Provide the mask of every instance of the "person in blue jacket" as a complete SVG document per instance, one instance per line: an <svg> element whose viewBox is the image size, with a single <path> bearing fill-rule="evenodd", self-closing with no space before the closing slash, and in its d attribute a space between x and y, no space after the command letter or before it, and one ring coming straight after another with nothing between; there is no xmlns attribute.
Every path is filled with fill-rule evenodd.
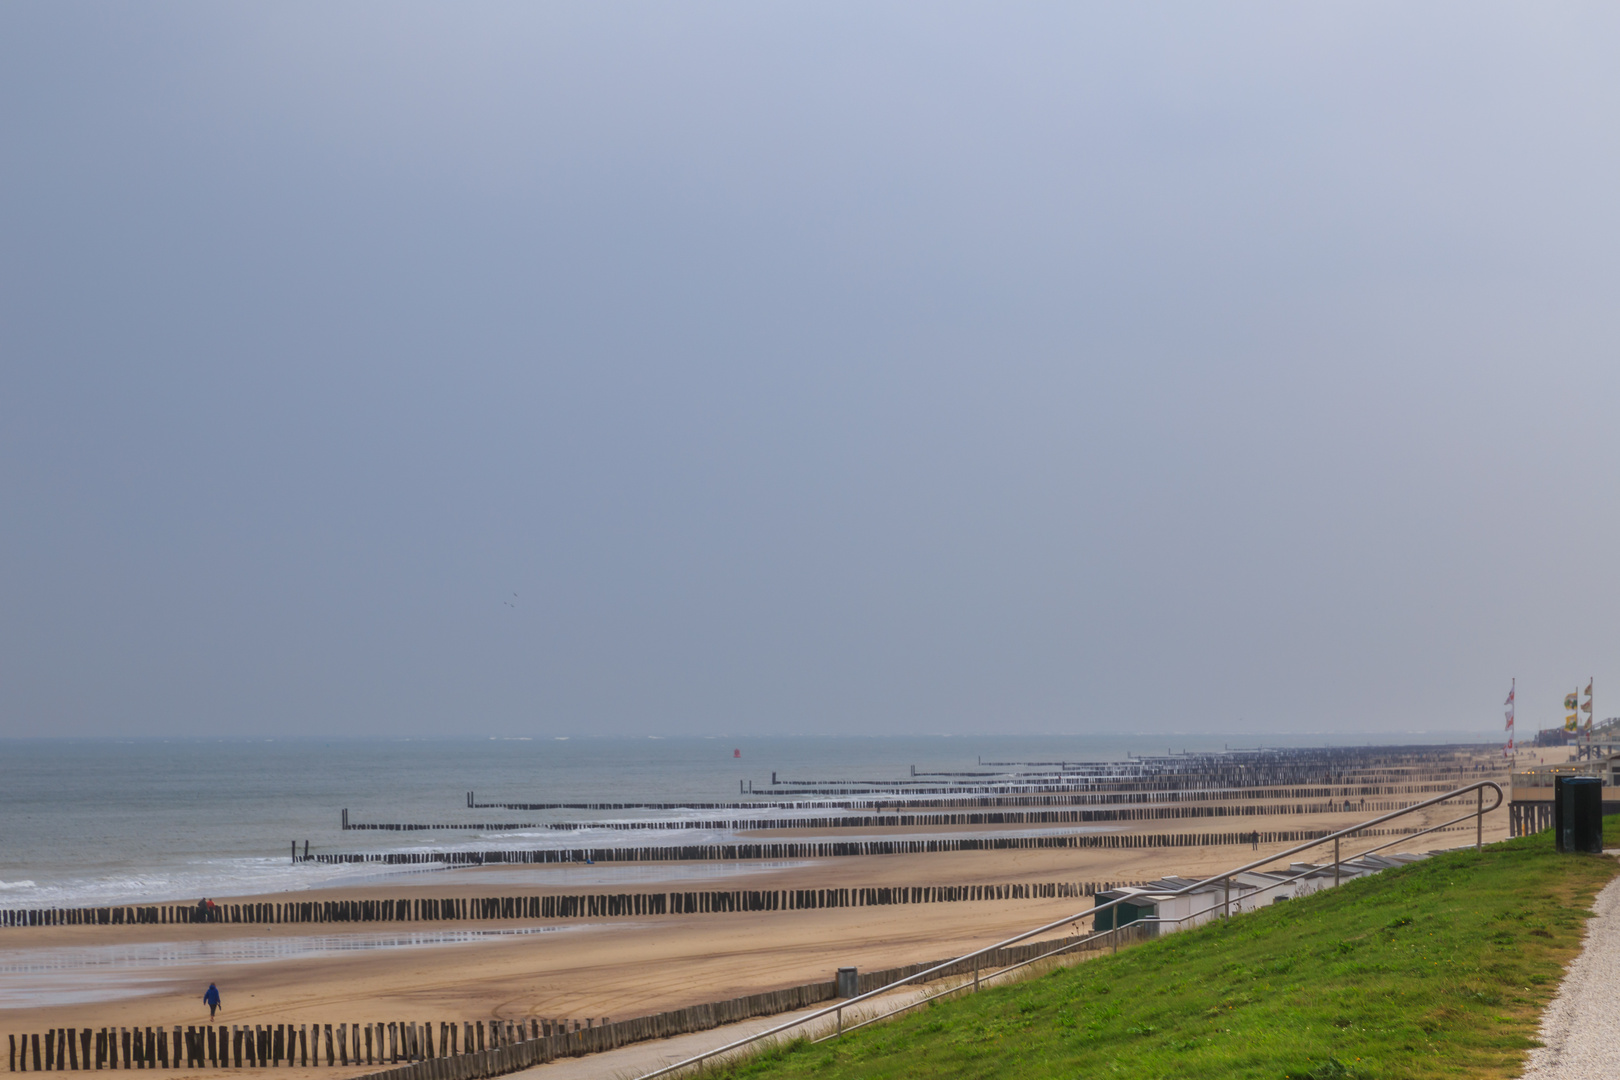
<svg viewBox="0 0 1620 1080"><path fill-rule="evenodd" d="M213 1019L216 1011L221 1007L221 997L216 985L211 982L203 997L203 1001L210 1008L210 1019Z"/></svg>

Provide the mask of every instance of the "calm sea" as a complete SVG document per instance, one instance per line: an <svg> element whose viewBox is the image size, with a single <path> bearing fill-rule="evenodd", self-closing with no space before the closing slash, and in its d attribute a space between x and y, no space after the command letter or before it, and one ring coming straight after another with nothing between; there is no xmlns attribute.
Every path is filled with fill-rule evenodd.
<svg viewBox="0 0 1620 1080"><path fill-rule="evenodd" d="M379 876L376 868L290 865L289 844L309 842L311 852L599 846L724 840L726 833L698 831L528 830L390 833L339 831L343 809L357 822L520 823L568 820L619 821L682 816L681 812L469 810L465 793L475 790L480 801L547 802L746 802L738 786L768 786L773 770L783 779L883 779L919 772L973 769L978 761L1115 760L1128 754L1258 745L1254 737L1214 736L1149 746L1146 738L1029 737L572 739L403 741L5 740L0 746L0 908L174 901L341 884ZM1366 736L1311 736L1298 744L1365 744ZM1380 743L1461 741L1457 736L1379 737ZM684 816L711 819L714 811L694 810Z"/></svg>

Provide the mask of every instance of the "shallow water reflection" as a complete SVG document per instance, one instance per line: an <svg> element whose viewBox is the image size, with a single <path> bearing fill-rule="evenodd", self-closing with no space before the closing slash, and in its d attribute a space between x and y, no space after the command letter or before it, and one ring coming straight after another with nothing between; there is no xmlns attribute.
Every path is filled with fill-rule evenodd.
<svg viewBox="0 0 1620 1080"><path fill-rule="evenodd" d="M480 930L435 930L245 938L23 949L0 952L0 1008L56 1005L109 1000L156 991L171 978L162 969L204 966L246 964L291 959L324 957L364 951L486 942L502 938L564 932L581 928L580 924L554 926Z"/></svg>

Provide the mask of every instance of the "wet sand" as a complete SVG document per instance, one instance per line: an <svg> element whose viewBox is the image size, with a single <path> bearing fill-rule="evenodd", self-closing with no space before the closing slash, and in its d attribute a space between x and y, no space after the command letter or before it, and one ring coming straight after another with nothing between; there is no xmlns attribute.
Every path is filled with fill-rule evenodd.
<svg viewBox="0 0 1620 1080"><path fill-rule="evenodd" d="M197 925L29 928L0 931L0 1003L0 1032L38 1031L57 1026L187 1025L208 1021L199 997L210 980L218 982L225 1000L222 1023L349 1023L539 1017L625 1017L830 978L839 965L870 969L944 958L1089 909L1093 901L1083 898L966 902L856 908L601 919L294 925ZM1257 855L1245 845L1206 848L1050 849L849 857L757 865L731 864L723 876L692 876L689 865L498 867L407 875L349 887L260 897L218 898L222 901L475 896L716 888L784 889L1142 880L1169 874L1206 874L1228 869ZM173 942L163 966L82 965L84 948L155 946ZM113 1001L43 1004L4 990L55 984L128 994ZM1289 828L1333 828L1365 819L1359 814L1284 819ZM1431 835L1410 843L1413 851L1471 843L1471 830ZM1506 814L1487 817L1486 840L1506 835ZM386 948L359 939L423 937ZM536 928L546 932L477 937L479 932ZM65 967L41 970L39 957L55 955ZM8 972L6 968L33 959L35 971ZM1346 856L1383 839L1345 846ZM434 943L434 934L456 936L457 943Z"/></svg>

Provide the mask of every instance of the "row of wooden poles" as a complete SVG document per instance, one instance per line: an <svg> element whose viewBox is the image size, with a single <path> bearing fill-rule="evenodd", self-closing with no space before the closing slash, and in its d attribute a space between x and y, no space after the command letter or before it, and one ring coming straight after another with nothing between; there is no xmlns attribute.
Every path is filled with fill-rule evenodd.
<svg viewBox="0 0 1620 1080"><path fill-rule="evenodd" d="M368 1024L280 1024L245 1026L212 1025L165 1028L69 1028L10 1037L12 1071L154 1068L223 1068L344 1066L414 1062L371 1075L396 1080L472 1080L500 1075L557 1058L597 1052L639 1041L671 1037L762 1016L810 1007L838 997L835 979L615 1021L608 1018L473 1022ZM1044 954L1078 944L1083 938L1076 936L1009 947L941 970L929 978L971 975L979 964L985 971L1033 960ZM932 961L859 974L856 992L864 993L944 963ZM1124 927L1113 945L1129 944L1143 936L1141 925Z"/></svg>
<svg viewBox="0 0 1620 1080"><path fill-rule="evenodd" d="M1018 795L965 795L947 798L919 796L863 796L833 799L796 799L788 801L677 803L552 803L474 802L470 791L467 807L534 811L565 810L617 811L638 810L747 810L757 812L765 809L894 810L952 807L998 808L1040 806L1103 805L1125 803L1245 800L1362 798L1414 794L1431 794L1450 790L1458 785L1452 781L1393 785L1374 783L1353 783L1323 786L1205 788L1144 792L1077 792ZM370 827L351 824L351 828Z"/></svg>
<svg viewBox="0 0 1620 1080"><path fill-rule="evenodd" d="M1364 748L1347 749L1341 753L1296 755L1282 750L1245 754L1180 755L1142 758L1130 762L1064 763L1061 774L1022 772L990 778L978 786L987 789L1001 785L1022 783L1033 785L1048 780L1077 784L1132 786L1133 781L1166 784L1184 788L1202 786L1243 786L1335 782L1351 777L1371 782L1394 781L1417 775L1429 776L1456 775L1474 771L1475 760L1460 761L1456 747L1418 747L1393 753ZM833 779L785 780L762 793L776 795L778 786L798 790L816 786L875 786L872 781ZM1015 770L1039 763L1000 763Z"/></svg>
<svg viewBox="0 0 1620 1080"><path fill-rule="evenodd" d="M222 904L205 915L193 906L17 910L0 913L6 926L159 924L201 922L241 924L490 920L632 916L834 908L995 900L1016 900L1086 897L1120 885L1116 882L1050 882L939 886L911 886L781 890L732 890L459 898L412 898Z"/></svg>
<svg viewBox="0 0 1620 1080"><path fill-rule="evenodd" d="M1323 776L1310 770L1249 772L1240 768L1220 775L1200 776L1149 774L1141 780L1100 779L1088 780L1068 778L1047 781L1037 778L1016 782L945 785L927 788L927 794L936 796L1009 795L1103 791L1126 792L1168 791L1290 784L1322 784L1348 782L1371 784L1395 783L1405 778L1415 783L1453 772L1446 769L1414 769L1405 775L1387 772L1333 776ZM891 792L895 785L878 782L852 782L845 785L748 788L748 792L770 798L789 796L845 797Z"/></svg>
<svg viewBox="0 0 1620 1080"><path fill-rule="evenodd" d="M1315 768L1271 769L1241 765L1209 770L1195 769L1182 772L1150 769L1137 773L1032 773L991 779L932 782L925 780L827 780L787 781L767 787L747 786L746 792L770 798L799 795L830 797L845 797L906 789L935 796L994 795L1112 791L1156 791L1354 783L1367 784L1396 784L1420 782L1450 776L1477 774L1426 762L1409 769L1372 769L1325 773Z"/></svg>
<svg viewBox="0 0 1620 1080"><path fill-rule="evenodd" d="M313 854L307 860L324 864L350 864L475 866L497 864L549 864L635 862L790 860L850 856L943 853L995 850L1074 849L1133 849L1201 847L1255 843L1254 831L1229 832L1031 836L1005 836L925 839L788 841L748 843L548 849L484 850ZM1258 831L1258 843L1299 843L1326 835L1330 829ZM1415 826L1406 828L1362 830L1363 837L1404 835L1421 829Z"/></svg>
<svg viewBox="0 0 1620 1080"><path fill-rule="evenodd" d="M504 831L522 829L549 831L646 831L868 828L897 828L923 826L1030 825L1152 820L1301 815L1356 811L1380 813L1404 808L1412 803L1404 801L1372 801L1348 798L1329 802L1220 805L1121 807L1093 809L915 813L886 815L847 815L832 817L646 821L640 822L565 822L500 825L447 825L419 823L343 823L344 830L403 831L463 830Z"/></svg>
<svg viewBox="0 0 1620 1080"><path fill-rule="evenodd" d="M535 897L307 901L292 903L225 904L206 910L190 904L0 910L0 927L204 923L317 923L595 917L776 910L993 899L1024 899L1091 895L1113 884L1087 882L1009 886L1010 892L990 896L982 890L1001 886L957 886L828 890L723 891ZM674 848L595 849L590 851L509 851L316 855L310 861L353 863L478 865L509 863L612 861L695 859L714 861L803 858L834 855L882 854L1035 848L1093 848L1120 849L1300 842L1325 835L1326 830L1257 830L1231 833L967 838L942 840L708 845ZM1417 831L1415 827L1362 830L1360 837L1395 836Z"/></svg>
<svg viewBox="0 0 1620 1080"><path fill-rule="evenodd" d="M321 1065L323 1034L325 1065L368 1065L404 1062L475 1052L554 1035L591 1028L610 1021L607 1017L583 1020L559 1018L498 1021L439 1022L436 1042L433 1023L317 1024L219 1025L131 1028L61 1028L9 1038L11 1071L41 1071L174 1068L226 1068Z"/></svg>

